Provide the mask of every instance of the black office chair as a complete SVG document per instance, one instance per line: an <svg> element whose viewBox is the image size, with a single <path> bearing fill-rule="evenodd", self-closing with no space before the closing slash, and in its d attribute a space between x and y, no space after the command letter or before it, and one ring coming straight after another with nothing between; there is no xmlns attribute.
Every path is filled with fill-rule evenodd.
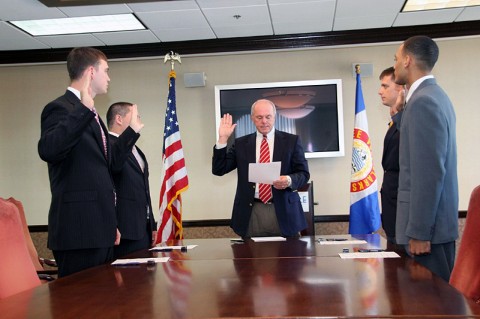
<svg viewBox="0 0 480 319"><path fill-rule="evenodd" d="M301 235L304 236L315 236L315 232L314 211L314 204L313 185L313 181L311 181L298 189L298 192L307 192L309 201L308 206L308 211L304 212L307 223L307 228L302 231L301 230Z"/></svg>

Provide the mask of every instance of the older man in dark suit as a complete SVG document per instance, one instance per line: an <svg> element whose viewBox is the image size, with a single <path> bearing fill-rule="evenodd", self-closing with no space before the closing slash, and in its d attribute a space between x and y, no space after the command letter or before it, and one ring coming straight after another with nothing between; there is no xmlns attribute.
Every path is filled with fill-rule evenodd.
<svg viewBox="0 0 480 319"><path fill-rule="evenodd" d="M231 226L238 235L243 237L264 236L282 236L289 237L298 236L300 231L307 227L299 196L296 190L308 182L310 176L306 159L298 136L280 131L274 129L276 111L275 106L271 101L263 99L255 102L251 109L251 119L256 126L257 132L235 139L235 145L227 150L227 141L237 125L232 123L232 117L228 113L223 116L219 129L219 139L213 151L212 168L213 174L221 176L237 168L238 180L232 215ZM250 163L262 162L262 157L265 153L262 150L262 143L266 143L266 152L267 162L281 162L280 177L270 185L252 183L248 181L248 172ZM265 191L267 197L263 196Z"/></svg>
<svg viewBox="0 0 480 319"><path fill-rule="evenodd" d="M136 119L137 112L136 108L130 126L122 135L117 147L111 148L107 139L107 129L96 112L94 105L94 99L97 94L106 94L110 79L108 73L109 68L106 56L101 51L91 48L75 48L68 54L67 67L71 82L65 94L45 106L41 116L41 135L38 145L38 151L41 158L48 163L48 168L52 198L49 212L48 247L52 250L59 268L59 276L62 277L110 261L113 257L113 246L120 241L115 210L116 195L110 171L110 163L120 156L123 151L133 148L143 124Z"/></svg>
<svg viewBox="0 0 480 319"><path fill-rule="evenodd" d="M118 227L122 235L119 245L114 247L114 257L118 258L138 250L149 248L156 239L156 227L152 209L149 186L149 173L147 160L143 152L135 144L130 151L116 161L112 166L112 171L117 197L117 211ZM127 102L116 102L111 105L107 112L107 123L109 131L109 139L112 145L118 144L119 137L129 126L133 112L134 104ZM140 116L138 118L140 122Z"/></svg>
<svg viewBox="0 0 480 319"><path fill-rule="evenodd" d="M406 40L398 49L395 55L395 80L397 84L406 85L408 93L400 127L399 163L400 167L396 230L396 243L404 245L408 253L417 261L448 282L455 261L455 241L458 236L458 187L456 137L456 118L452 103L447 95L437 83L431 72L438 58L439 52L437 44L427 36L415 36Z"/></svg>

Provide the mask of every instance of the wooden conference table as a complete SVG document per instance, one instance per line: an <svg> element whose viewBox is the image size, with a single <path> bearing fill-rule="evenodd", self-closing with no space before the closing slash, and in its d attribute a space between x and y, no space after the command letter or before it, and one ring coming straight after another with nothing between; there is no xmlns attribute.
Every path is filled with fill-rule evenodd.
<svg viewBox="0 0 480 319"><path fill-rule="evenodd" d="M317 241L318 237L305 237L279 242L259 242L231 243L229 239L193 239L176 242L171 245L199 245L185 252L175 251L156 253L141 251L129 257L170 256L170 261L153 265L117 267L106 265L93 268L40 286L34 289L0 300L0 318L208 318L231 317L318 317L341 318L367 317L398 318L459 318L480 317L480 306L466 299L452 287L423 267L406 257L399 258L341 259L338 255L345 247L352 251L357 248L385 247L385 242L377 235L363 236L369 243L360 245L320 245ZM349 234L335 237L350 238Z"/></svg>

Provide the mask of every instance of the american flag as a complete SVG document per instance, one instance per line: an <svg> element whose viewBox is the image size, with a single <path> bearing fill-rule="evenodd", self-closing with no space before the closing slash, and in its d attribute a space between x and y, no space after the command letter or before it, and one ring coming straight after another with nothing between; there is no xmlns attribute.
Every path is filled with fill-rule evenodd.
<svg viewBox="0 0 480 319"><path fill-rule="evenodd" d="M163 162L162 177L162 183L160 193L160 201L159 205L160 219L160 223L156 243L160 243L172 239L183 239L182 216L182 204L181 193L185 191L188 187L188 178L185 163L176 109L175 83L176 74L173 69L169 75L169 92L165 118L163 152L162 158Z"/></svg>

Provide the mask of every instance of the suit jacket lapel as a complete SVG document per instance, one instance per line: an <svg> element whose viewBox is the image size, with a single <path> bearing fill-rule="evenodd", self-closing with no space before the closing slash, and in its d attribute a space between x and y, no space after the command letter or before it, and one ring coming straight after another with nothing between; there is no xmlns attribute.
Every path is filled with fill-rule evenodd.
<svg viewBox="0 0 480 319"><path fill-rule="evenodd" d="M135 146L137 150L138 153L142 159L144 163L145 167L143 173L140 164L137 159L133 153L133 149L130 153L128 157L131 162L132 160L134 167L141 173L143 174L148 171L146 170L148 169L146 160L145 156L141 150L137 147Z"/></svg>
<svg viewBox="0 0 480 319"><path fill-rule="evenodd" d="M273 151L272 162L279 161L281 161L284 148L283 149L284 141L283 143L284 136L280 131L276 130L275 129L274 149Z"/></svg>
<svg viewBox="0 0 480 319"><path fill-rule="evenodd" d="M248 162L251 163L255 163L256 161L256 132L255 132L248 137L247 142L246 149L247 147L247 154Z"/></svg>

